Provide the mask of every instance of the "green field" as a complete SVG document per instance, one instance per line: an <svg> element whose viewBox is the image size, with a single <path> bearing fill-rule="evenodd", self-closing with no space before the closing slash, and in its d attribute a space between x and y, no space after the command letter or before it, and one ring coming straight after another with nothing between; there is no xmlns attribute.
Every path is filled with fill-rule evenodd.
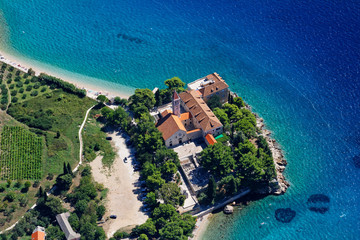
<svg viewBox="0 0 360 240"><path fill-rule="evenodd" d="M42 168L43 166L42 161L43 139L35 134L22 127L15 127L5 126L1 134L0 171L0 179L3 180L9 179L13 180L18 179L40 179L42 176Z"/></svg>
<svg viewBox="0 0 360 240"><path fill-rule="evenodd" d="M62 172L63 162L69 162L73 168L79 160L79 142L78 135L79 127L83 120L87 109L93 105L95 101L88 98L81 98L76 95L65 92L61 89L57 89L52 91L51 95L44 95L38 96L21 103L11 104L7 112L11 116L31 128L30 130L45 137L46 146L45 151L44 174L51 173L56 175Z"/></svg>

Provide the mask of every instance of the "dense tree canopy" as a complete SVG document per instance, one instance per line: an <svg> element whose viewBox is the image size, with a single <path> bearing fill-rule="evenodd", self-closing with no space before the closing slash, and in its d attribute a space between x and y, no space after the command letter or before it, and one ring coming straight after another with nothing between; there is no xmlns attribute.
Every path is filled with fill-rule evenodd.
<svg viewBox="0 0 360 240"><path fill-rule="evenodd" d="M175 207L179 206L183 206L185 200L185 196L181 194L180 188L178 187L176 183L170 182L162 185L160 189L157 192L159 198L163 200L165 204L170 204Z"/></svg>
<svg viewBox="0 0 360 240"><path fill-rule="evenodd" d="M144 106L149 109L153 108L156 102L155 97L153 93L150 89L136 89L134 94L129 98L129 102L131 110L133 110L138 107L143 106Z"/></svg>
<svg viewBox="0 0 360 240"><path fill-rule="evenodd" d="M204 149L201 153L201 164L206 168L213 174L217 176L224 176L230 173L235 167L235 161L232 155L232 151L231 148L220 143L216 143L213 145L211 145Z"/></svg>
<svg viewBox="0 0 360 240"><path fill-rule="evenodd" d="M185 83L181 81L181 79L177 77L173 77L173 78L165 80L165 85L169 88L167 89L174 90L175 90L179 92L184 91L184 89Z"/></svg>

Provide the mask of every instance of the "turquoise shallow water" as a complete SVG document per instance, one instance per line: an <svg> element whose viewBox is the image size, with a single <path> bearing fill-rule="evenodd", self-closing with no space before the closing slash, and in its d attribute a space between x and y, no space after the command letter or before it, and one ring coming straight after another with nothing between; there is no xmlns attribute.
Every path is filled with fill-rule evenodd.
<svg viewBox="0 0 360 240"><path fill-rule="evenodd" d="M325 1L282 2L265 0L255 1L217 1L213 0L183 1L170 0L165 2L137 0L132 1L98 0L62 1L38 0L20 1L0 0L4 27L9 31L0 38L5 51L50 64L58 68L132 88L161 86L165 79L176 76L188 82L216 71L228 82L231 88L242 96L264 119L285 152L288 163L285 174L291 185L287 193L279 197L269 197L254 203L232 216L216 216L203 239L359 239L360 233L360 170L354 163L354 157L360 154L360 84L359 77L360 45L359 38L360 8L357 2ZM310 211L306 203L311 194L320 194L330 197L329 210L323 214ZM292 208L297 214L289 224L275 220L275 211L279 208Z"/></svg>

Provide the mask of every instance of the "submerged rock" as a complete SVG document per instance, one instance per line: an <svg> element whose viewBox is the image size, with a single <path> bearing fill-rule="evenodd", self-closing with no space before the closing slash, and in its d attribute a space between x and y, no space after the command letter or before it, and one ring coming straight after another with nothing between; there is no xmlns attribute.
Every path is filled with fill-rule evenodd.
<svg viewBox="0 0 360 240"><path fill-rule="evenodd" d="M323 194L314 194L310 196L307 201L307 205L309 210L314 212L323 214L326 213L329 209L330 198L327 196Z"/></svg>
<svg viewBox="0 0 360 240"><path fill-rule="evenodd" d="M278 208L280 209L276 209L275 214L275 218L279 221L284 223L288 223L291 222L296 215L296 212L290 208Z"/></svg>

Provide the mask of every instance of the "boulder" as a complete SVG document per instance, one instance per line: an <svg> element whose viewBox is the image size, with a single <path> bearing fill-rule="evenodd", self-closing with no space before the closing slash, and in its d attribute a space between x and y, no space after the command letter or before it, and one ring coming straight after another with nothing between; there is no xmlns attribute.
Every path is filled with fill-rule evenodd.
<svg viewBox="0 0 360 240"><path fill-rule="evenodd" d="M234 208L232 206L228 205L224 208L224 213L228 214L232 214L234 210Z"/></svg>

